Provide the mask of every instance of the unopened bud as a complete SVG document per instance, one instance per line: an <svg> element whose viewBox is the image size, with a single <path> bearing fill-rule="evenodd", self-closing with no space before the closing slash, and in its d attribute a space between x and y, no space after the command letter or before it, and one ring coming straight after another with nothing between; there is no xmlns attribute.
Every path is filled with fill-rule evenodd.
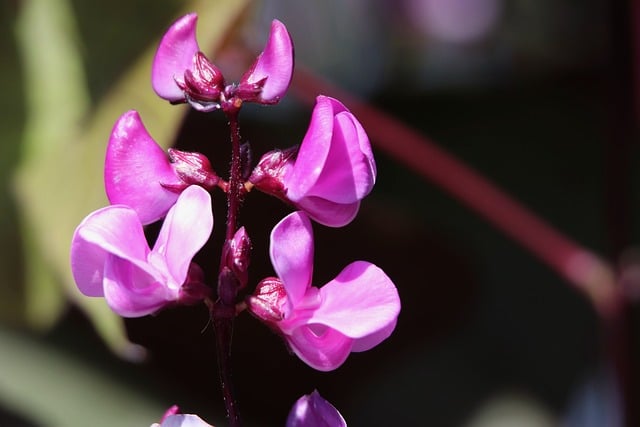
<svg viewBox="0 0 640 427"><path fill-rule="evenodd" d="M286 199L286 189L284 183L284 178L286 174L293 166L298 150L298 145L284 150L274 150L264 154L250 175L249 180L257 189L268 194L278 197L282 199Z"/></svg>
<svg viewBox="0 0 640 427"><path fill-rule="evenodd" d="M220 95L225 86L223 76L219 69L207 59L205 55L201 52L197 52L194 58L193 70L187 69L184 73L184 83L176 80L176 84L184 91L185 97L190 104L196 109L200 111L211 111L220 108Z"/></svg>
<svg viewBox="0 0 640 427"><path fill-rule="evenodd" d="M245 300L250 313L268 324L280 321L284 318L284 307L286 306L287 298L286 290L281 280L275 277L270 277L264 279L257 285L253 295L248 296Z"/></svg>
<svg viewBox="0 0 640 427"><path fill-rule="evenodd" d="M174 169L179 178L187 185L199 185L207 189L211 189L217 185L219 178L212 168L210 162L207 157L203 154L195 152L188 152L169 148L168 153Z"/></svg>
<svg viewBox="0 0 640 427"><path fill-rule="evenodd" d="M225 266L229 268L237 278L240 290L246 286L248 279L248 271L250 260L251 242L244 227L242 227L237 230L233 238L225 245L223 250L224 252L223 258Z"/></svg>

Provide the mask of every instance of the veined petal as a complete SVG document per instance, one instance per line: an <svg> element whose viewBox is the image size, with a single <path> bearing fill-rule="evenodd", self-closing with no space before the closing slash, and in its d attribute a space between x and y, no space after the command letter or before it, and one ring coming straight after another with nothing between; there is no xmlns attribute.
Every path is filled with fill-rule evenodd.
<svg viewBox="0 0 640 427"><path fill-rule="evenodd" d="M152 252L161 255L165 261L168 272L176 281L179 287L186 278L189 266L193 257L209 239L213 226L213 217L211 209L211 199L209 193L199 186L193 185L186 188L180 195L176 203L169 211L158 236Z"/></svg>
<svg viewBox="0 0 640 427"><path fill-rule="evenodd" d="M284 335L294 353L303 361L314 369L321 371L330 371L335 369L342 365L350 353L352 348L353 340L333 329L324 327L320 325L306 325L296 329L291 335Z"/></svg>
<svg viewBox="0 0 640 427"><path fill-rule="evenodd" d="M331 227L341 227L348 224L355 218L360 206L360 201L348 204L343 204L330 201L317 197L310 196L301 199L295 203L296 207L308 214L312 219L321 224Z"/></svg>
<svg viewBox="0 0 640 427"><path fill-rule="evenodd" d="M347 425L344 419L335 407L321 396L316 390L309 395L302 396L293 406L288 416L286 423L286 427L346 427Z"/></svg>
<svg viewBox="0 0 640 427"><path fill-rule="evenodd" d="M311 283L313 264L313 234L311 222L303 212L293 212L278 223L271 232L270 255L273 267L284 285L289 301L293 307L302 300Z"/></svg>
<svg viewBox="0 0 640 427"><path fill-rule="evenodd" d="M165 153L149 134L145 128L138 113L132 110L122 115L113 128L107 149L104 174L105 188L109 201L113 204L123 204L131 207L137 212L143 224L148 224L161 218L176 201L178 194L165 188L160 184L179 186L184 184L176 175Z"/></svg>
<svg viewBox="0 0 640 427"><path fill-rule="evenodd" d="M334 279L320 289L322 303L309 320L308 324L317 323L337 330L348 337L356 339L372 336L378 340L376 344L387 338L392 331L388 327L396 322L400 309L400 301L396 287L387 275L378 267L370 263L362 261L358 261L349 265ZM376 333L384 329L388 334L379 337Z"/></svg>
<svg viewBox="0 0 640 427"><path fill-rule="evenodd" d="M184 93L176 83L176 78L182 82L185 70L192 68L195 55L199 50L196 35L197 14L193 13L184 16L175 22L164 35L160 43L152 64L152 85L155 92L162 98L173 102L184 100Z"/></svg>
<svg viewBox="0 0 640 427"><path fill-rule="evenodd" d="M102 296L104 267L108 254L112 254L122 258L144 262L149 251L140 221L135 211L128 207L119 205L114 205L100 209L87 216L75 230L71 246L71 267L74 278L81 292L89 296Z"/></svg>
<svg viewBox="0 0 640 427"><path fill-rule="evenodd" d="M247 83L252 84L257 83L266 78L259 97L264 103L276 103L285 93L290 83L292 77L294 60L294 53L292 40L284 24L277 20L273 20L268 40L263 50L247 73L241 78L241 83Z"/></svg>
<svg viewBox="0 0 640 427"><path fill-rule="evenodd" d="M113 311L124 317L141 317L155 312L171 301L175 301L178 296L177 292L172 290L167 284L168 278L163 276L154 270L150 264L137 263L109 254L106 258L104 269L104 292L105 300Z"/></svg>

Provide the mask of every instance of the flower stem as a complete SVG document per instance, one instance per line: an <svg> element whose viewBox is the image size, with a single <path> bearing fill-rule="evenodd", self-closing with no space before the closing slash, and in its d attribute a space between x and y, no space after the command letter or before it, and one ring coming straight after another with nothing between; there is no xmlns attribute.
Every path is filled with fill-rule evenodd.
<svg viewBox="0 0 640 427"><path fill-rule="evenodd" d="M233 389L231 370L231 346L233 330L233 323L236 313L235 301L240 282L227 264L227 259L225 255L238 228L238 214L241 202L241 179L242 163L240 151L240 137L238 121L239 108L232 108L225 111L229 122L232 149L231 156L230 175L227 188L227 218L226 231L218 278L218 297L215 303L209 303L210 312L216 336L216 347L220 380L228 419L230 427L237 427L241 425L239 412Z"/></svg>

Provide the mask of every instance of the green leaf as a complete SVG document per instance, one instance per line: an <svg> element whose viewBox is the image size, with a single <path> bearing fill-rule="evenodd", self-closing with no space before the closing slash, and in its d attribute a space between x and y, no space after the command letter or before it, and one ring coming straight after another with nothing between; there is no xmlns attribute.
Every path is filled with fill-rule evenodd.
<svg viewBox="0 0 640 427"><path fill-rule="evenodd" d="M102 178L105 147L113 124L121 114L130 109L138 109L149 131L160 144L166 147L172 144L187 107L175 107L158 98L152 90L150 83L151 64L157 42L148 48L97 106L90 110L87 84L78 47L74 18L68 0L30 0L24 2L18 28L20 47L24 62L27 103L27 121L25 133L23 161L17 172L15 189L21 207L24 235L33 237L26 246L25 258L27 273L27 311L31 325L42 327L50 326L62 312L64 297L69 298L86 312L101 335L115 351L124 356L139 354L126 338L122 320L107 310L103 300L96 301L80 295L71 276L68 257L71 237L75 228L88 213L106 205ZM201 22L198 35L201 46L220 46L248 4L248 0L219 0L189 3L190 9L199 12Z"/></svg>

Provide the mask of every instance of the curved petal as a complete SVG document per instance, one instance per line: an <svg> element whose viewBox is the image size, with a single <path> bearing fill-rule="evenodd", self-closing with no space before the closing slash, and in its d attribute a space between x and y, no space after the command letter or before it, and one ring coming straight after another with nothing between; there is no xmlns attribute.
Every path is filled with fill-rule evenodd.
<svg viewBox="0 0 640 427"><path fill-rule="evenodd" d="M390 279L381 269L374 265L363 261L358 261L349 265L334 279L320 289L322 303L309 320L308 324L317 323L337 330L346 336L356 339L371 336L380 338L378 343L389 335L376 336L376 332L387 330L390 334L392 330L388 330L389 325L395 324L400 310L400 301L396 287Z"/></svg>
<svg viewBox="0 0 640 427"><path fill-rule="evenodd" d="M112 310L123 317L141 317L157 311L168 303L177 299L177 293L171 291L167 285L166 280L148 264L136 264L128 260L109 254L106 259L104 269L104 296L107 303Z"/></svg>
<svg viewBox="0 0 640 427"><path fill-rule="evenodd" d="M321 174L313 187L309 189L307 196L314 195L339 203L352 203L365 197L371 190L375 182L376 172L375 164L368 137L360 124L350 112L344 111L335 116L334 121L333 134L328 155Z"/></svg>
<svg viewBox="0 0 640 427"><path fill-rule="evenodd" d="M197 14L193 13L184 16L175 22L164 35L160 43L152 64L152 86L155 92L162 98L174 102L184 100L184 93L176 83L176 79L183 80L185 70L192 68L195 54L199 51L196 35Z"/></svg>
<svg viewBox="0 0 640 427"><path fill-rule="evenodd" d="M316 427L320 426L343 427L347 426L346 422L335 407L321 396L315 389L310 395L303 396L296 401L289 414L286 423L286 427Z"/></svg>
<svg viewBox="0 0 640 427"><path fill-rule="evenodd" d="M346 111L345 107L334 99L324 96L318 96L312 114L309 126L301 144L293 168L285 175L284 180L288 198L295 202L306 196L320 176L328 155L333 134L334 114L338 111Z"/></svg>
<svg viewBox="0 0 640 427"><path fill-rule="evenodd" d="M211 205L211 198L208 192L199 186L193 185L186 188L180 195L176 203L169 211L158 236L152 252L160 255L165 260L167 271L174 279L180 287L186 278L191 260L207 241L210 237L213 226L213 217Z"/></svg>
<svg viewBox="0 0 640 427"><path fill-rule="evenodd" d="M137 212L143 224L148 224L161 218L176 201L178 194L165 188L161 184L179 186L184 184L176 175L165 153L151 137L145 128L138 113L132 110L122 115L114 126L108 144L105 162L104 180L107 197L112 204L123 204L131 207Z"/></svg>
<svg viewBox="0 0 640 427"><path fill-rule="evenodd" d="M342 365L350 353L352 348L353 340L349 338L337 331L329 328L319 328L323 331L314 330L313 325L306 325L297 329L290 335L284 335L294 353L303 361L314 369L321 371L330 371L335 369Z"/></svg>
<svg viewBox="0 0 640 427"><path fill-rule="evenodd" d="M140 221L135 211L125 206L115 205L103 208L88 215L75 230L71 246L71 267L73 276L80 291L84 294L90 296L103 296L103 278L105 262L109 253L122 258L144 263L149 250Z"/></svg>
<svg viewBox="0 0 640 427"><path fill-rule="evenodd" d="M284 24L277 20L273 20L268 40L263 50L250 69L241 79L241 83L257 83L266 78L260 94L261 101L268 103L276 103L285 93L290 83L292 77L294 61L294 57L293 44L290 36Z"/></svg>
<svg viewBox="0 0 640 427"><path fill-rule="evenodd" d="M271 232L270 243L270 255L272 263L277 275L283 283L290 303L293 307L302 300L311 283L314 251L312 226L307 216L302 212L293 212L278 223Z"/></svg>
<svg viewBox="0 0 640 427"><path fill-rule="evenodd" d="M360 205L359 201L349 204L343 204L337 203L320 198L311 196L312 197L305 197L296 202L295 206L301 210L305 211L312 219L321 224L331 227L341 227L346 225L354 219L359 209Z"/></svg>
<svg viewBox="0 0 640 427"><path fill-rule="evenodd" d="M361 352L366 351L376 346L387 338L391 335L395 328L397 323L397 319L383 328L369 335L354 340L352 352Z"/></svg>

